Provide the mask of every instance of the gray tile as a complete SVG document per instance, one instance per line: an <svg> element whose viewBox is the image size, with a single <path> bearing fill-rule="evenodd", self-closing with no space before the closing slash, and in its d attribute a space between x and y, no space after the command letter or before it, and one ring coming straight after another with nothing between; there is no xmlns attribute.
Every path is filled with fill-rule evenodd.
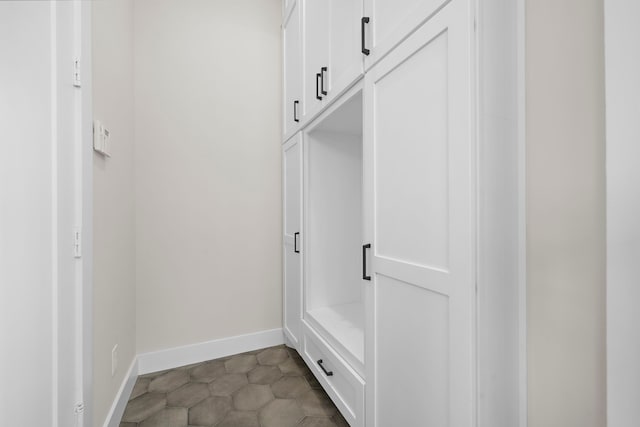
<svg viewBox="0 0 640 427"><path fill-rule="evenodd" d="M186 427L188 422L187 417L187 408L165 408L139 424L139 427Z"/></svg>
<svg viewBox="0 0 640 427"><path fill-rule="evenodd" d="M336 414L337 410L327 395L321 390L313 389L304 394L302 397L298 398L298 402L307 416L332 416Z"/></svg>
<svg viewBox="0 0 640 427"><path fill-rule="evenodd" d="M138 378L131 393L129 400L132 400L142 395L148 391L148 388L151 381L151 379L147 378Z"/></svg>
<svg viewBox="0 0 640 427"><path fill-rule="evenodd" d="M137 423L149 417L153 414L163 409L166 405L166 397L164 394L148 393L128 402L121 421Z"/></svg>
<svg viewBox="0 0 640 427"><path fill-rule="evenodd" d="M216 425L225 418L231 409L231 397L225 397L215 396L207 399L189 409L189 418L188 420L190 425L207 426Z"/></svg>
<svg viewBox="0 0 640 427"><path fill-rule="evenodd" d="M233 396L233 400L235 408L242 411L251 410L256 410L262 407L269 402L274 399L274 397L270 387L267 385L249 384L241 389Z"/></svg>
<svg viewBox="0 0 640 427"><path fill-rule="evenodd" d="M180 387L189 382L189 376L188 372L180 370L173 370L157 377L152 380L149 385L149 392L160 393L168 393Z"/></svg>
<svg viewBox="0 0 640 427"><path fill-rule="evenodd" d="M121 422L119 425L119 427L137 427L138 425L137 423Z"/></svg>
<svg viewBox="0 0 640 427"><path fill-rule="evenodd" d="M339 427L335 423L331 418L323 417L307 417L298 425L301 427Z"/></svg>
<svg viewBox="0 0 640 427"><path fill-rule="evenodd" d="M265 427L294 427L304 418L304 414L300 407L295 400L283 399L276 399L263 408L259 413L260 426Z"/></svg>
<svg viewBox="0 0 640 427"><path fill-rule="evenodd" d="M306 366L302 366L293 359L289 358L288 360L278 366L285 376L296 376L294 375L302 376L307 373Z"/></svg>
<svg viewBox="0 0 640 427"><path fill-rule="evenodd" d="M208 385L212 395L217 396L229 396L239 389L248 384L247 376L244 374L225 374Z"/></svg>
<svg viewBox="0 0 640 427"><path fill-rule="evenodd" d="M262 365L278 365L284 362L289 359L289 355L286 349L282 347L277 347L273 348L270 348L260 352L257 356L258 363Z"/></svg>
<svg viewBox="0 0 640 427"><path fill-rule="evenodd" d="M292 376L282 378L272 385L272 391L277 398L296 398L303 395L306 392L310 390L310 386L304 378L299 376Z"/></svg>
<svg viewBox="0 0 640 427"><path fill-rule="evenodd" d="M272 384L276 381L282 377L282 373L277 366L258 366L248 373L248 379L250 383L261 384Z"/></svg>
<svg viewBox="0 0 640 427"><path fill-rule="evenodd" d="M257 413L253 411L247 412L231 411L227 416L217 427L260 427L258 420Z"/></svg>
<svg viewBox="0 0 640 427"><path fill-rule="evenodd" d="M189 408L210 396L210 392L206 383L189 383L167 395L167 404L168 406Z"/></svg>
<svg viewBox="0 0 640 427"><path fill-rule="evenodd" d="M323 387L321 385L313 373L309 372L305 377L305 378L310 386L310 387L314 389L319 389Z"/></svg>
<svg viewBox="0 0 640 427"><path fill-rule="evenodd" d="M210 362L203 364L195 368L191 372L191 380L199 382L210 382L220 377L226 373L223 362L221 361L215 360Z"/></svg>
<svg viewBox="0 0 640 427"><path fill-rule="evenodd" d="M350 427L346 420L343 417L338 411L337 413L332 419L336 425L338 427Z"/></svg>
<svg viewBox="0 0 640 427"><path fill-rule="evenodd" d="M255 355L248 355L246 354L233 357L225 362L225 367L228 373L247 373L253 369L257 364L257 359Z"/></svg>

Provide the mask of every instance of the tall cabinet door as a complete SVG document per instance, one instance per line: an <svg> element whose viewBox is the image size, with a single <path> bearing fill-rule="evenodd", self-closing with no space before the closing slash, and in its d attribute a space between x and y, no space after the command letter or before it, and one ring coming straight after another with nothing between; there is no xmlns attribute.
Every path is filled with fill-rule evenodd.
<svg viewBox="0 0 640 427"><path fill-rule="evenodd" d="M472 133L471 41L469 0L453 0L365 75L365 223L369 255L372 296L369 300L366 344L367 426L412 426L469 427L473 425L475 401L474 387L475 191L475 147Z"/></svg>
<svg viewBox="0 0 640 427"><path fill-rule="evenodd" d="M283 33L284 85L283 132L285 140L293 135L299 127L302 111L302 49L300 0L292 3L293 8L285 19L283 27Z"/></svg>
<svg viewBox="0 0 640 427"><path fill-rule="evenodd" d="M410 33L435 13L450 0L364 0L365 16L369 18L369 22L364 26L365 32L364 46L371 51L365 60L365 64L367 69L379 60L406 37Z"/></svg>
<svg viewBox="0 0 640 427"><path fill-rule="evenodd" d="M299 133L283 145L283 264L284 288L283 290L284 328L285 334L294 346L298 347L301 330L302 306L302 242L301 238L302 224L302 144L302 137Z"/></svg>

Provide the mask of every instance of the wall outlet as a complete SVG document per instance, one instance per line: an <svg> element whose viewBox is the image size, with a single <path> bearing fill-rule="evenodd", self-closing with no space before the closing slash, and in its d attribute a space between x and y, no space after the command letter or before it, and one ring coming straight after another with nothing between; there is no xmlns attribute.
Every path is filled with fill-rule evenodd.
<svg viewBox="0 0 640 427"><path fill-rule="evenodd" d="M111 362L111 373L112 377L114 376L117 370L118 364L118 346L117 344L113 347L111 357L112 364Z"/></svg>

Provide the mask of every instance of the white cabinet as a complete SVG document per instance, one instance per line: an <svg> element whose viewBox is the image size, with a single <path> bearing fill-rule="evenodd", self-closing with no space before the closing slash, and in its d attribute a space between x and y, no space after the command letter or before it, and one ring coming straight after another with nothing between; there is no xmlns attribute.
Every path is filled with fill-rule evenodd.
<svg viewBox="0 0 640 427"><path fill-rule="evenodd" d="M302 144L301 135L298 134L284 144L282 150L283 182L283 265L284 287L283 291L284 331L291 343L297 348L301 339L302 295L302 241L301 237L302 225Z"/></svg>
<svg viewBox="0 0 640 427"><path fill-rule="evenodd" d="M366 353L368 385L372 386L369 394L370 426L472 426L474 405L470 398L474 385L475 199L475 147L472 130L473 109L469 14L469 1L454 0L370 70L365 77L365 112L365 162L368 166L365 182L366 239L371 243L369 273L375 297L366 326L370 333Z"/></svg>
<svg viewBox="0 0 640 427"><path fill-rule="evenodd" d="M369 20L364 25L364 47L370 51L365 61L367 69L379 60L404 39L408 35L446 4L450 0L364 0L364 16Z"/></svg>
<svg viewBox="0 0 640 427"><path fill-rule="evenodd" d="M285 158L285 192L303 193L302 221L285 226L285 265L285 286L285 332L352 427L425 426L460 427L516 427L520 418L520 379L525 371L521 351L523 298L521 293L522 207L522 156L518 138L517 65L515 3L498 0L343 0L302 0L303 66L303 115L300 128L303 150L298 137L285 145ZM302 189L289 190L292 160L302 155ZM294 235L302 223L303 267L292 255ZM290 199L285 194L285 218L292 217Z"/></svg>
<svg viewBox="0 0 640 427"><path fill-rule="evenodd" d="M363 8L361 0L303 0L303 32L304 36L303 53L304 73L303 77L304 91L304 110L303 117L305 121L310 119L321 109L338 96L362 75L364 63L360 45L360 24Z"/></svg>
<svg viewBox="0 0 640 427"><path fill-rule="evenodd" d="M284 93L283 100L284 104L283 113L283 128L284 140L288 139L299 129L302 112L302 59L301 12L300 1L291 2L283 27L283 87Z"/></svg>

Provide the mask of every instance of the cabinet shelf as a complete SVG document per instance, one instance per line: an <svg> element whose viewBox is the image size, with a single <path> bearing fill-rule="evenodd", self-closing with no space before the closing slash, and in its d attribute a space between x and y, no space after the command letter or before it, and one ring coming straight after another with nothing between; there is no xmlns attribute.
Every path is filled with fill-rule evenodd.
<svg viewBox="0 0 640 427"><path fill-rule="evenodd" d="M364 376L363 368L364 364L364 307L362 302L351 303L317 308L313 310L307 311L307 320L322 336L333 344L340 348L339 352L363 378Z"/></svg>

